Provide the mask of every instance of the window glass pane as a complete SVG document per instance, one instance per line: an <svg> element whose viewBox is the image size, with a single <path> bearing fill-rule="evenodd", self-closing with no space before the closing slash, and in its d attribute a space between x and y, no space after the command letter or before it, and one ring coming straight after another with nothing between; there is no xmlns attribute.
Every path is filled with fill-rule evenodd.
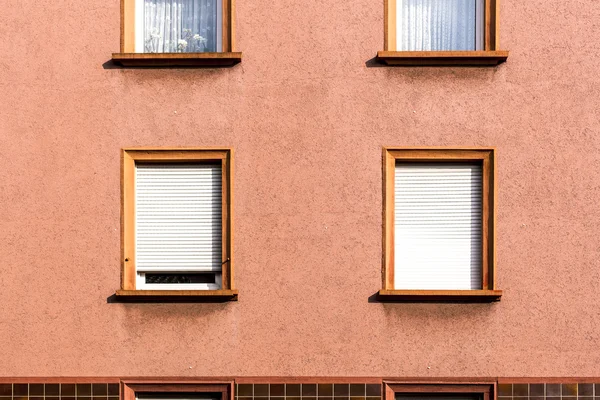
<svg viewBox="0 0 600 400"><path fill-rule="evenodd" d="M213 52L222 51L222 0L143 0L143 34L144 42L143 52L148 53L202 52ZM139 30L136 34L142 34Z"/></svg>
<svg viewBox="0 0 600 400"><path fill-rule="evenodd" d="M397 7L397 50L402 51L465 51L480 50L483 42L483 34L482 23L484 14L483 0L398 0Z"/></svg>

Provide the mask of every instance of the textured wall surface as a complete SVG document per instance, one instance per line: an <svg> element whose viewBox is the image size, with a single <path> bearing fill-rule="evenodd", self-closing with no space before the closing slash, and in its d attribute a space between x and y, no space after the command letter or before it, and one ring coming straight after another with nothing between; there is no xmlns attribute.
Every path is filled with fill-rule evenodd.
<svg viewBox="0 0 600 400"><path fill-rule="evenodd" d="M501 48L512 51L507 63L497 68L388 68L369 61L383 48L383 1L237 0L237 47L245 54L242 64L228 69L122 69L110 67L111 53L119 50L119 0L23 0L5 3L0 18L0 206L3 212L0 221L0 376L270 376L600 376L600 247L598 243L600 210L600 73L600 1L503 0L501 6ZM505 296L496 304L380 304L368 300L381 286L381 146L497 146L498 191L497 226L497 281ZM234 254L239 302L220 304L120 304L106 301L120 285L120 148L137 146L232 146L235 150Z"/></svg>

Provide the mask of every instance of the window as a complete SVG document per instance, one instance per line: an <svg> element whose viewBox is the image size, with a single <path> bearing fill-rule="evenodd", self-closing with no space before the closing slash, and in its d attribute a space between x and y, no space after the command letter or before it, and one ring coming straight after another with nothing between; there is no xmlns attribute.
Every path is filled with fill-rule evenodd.
<svg viewBox="0 0 600 400"><path fill-rule="evenodd" d="M113 54L113 61L128 66L227 65L233 65L241 60L241 53L234 53L233 0L122 0L121 52Z"/></svg>
<svg viewBox="0 0 600 400"><path fill-rule="evenodd" d="M384 387L385 391L384 400L492 400L495 398L494 394L495 382L481 381L473 384L471 380L464 383L457 382L444 384L440 383L396 383L384 382Z"/></svg>
<svg viewBox="0 0 600 400"><path fill-rule="evenodd" d="M233 400L233 382L228 382L221 383L217 382L204 383L192 382L182 383L162 380L164 381L122 381L122 399L125 400Z"/></svg>
<svg viewBox="0 0 600 400"><path fill-rule="evenodd" d="M385 31L384 51L378 53L378 57L388 64L409 65L442 65L451 64L496 65L506 60L509 52L499 51L498 28L498 0L386 0L385 15L386 24Z"/></svg>
<svg viewBox="0 0 600 400"><path fill-rule="evenodd" d="M494 149L384 149L384 265L383 288L379 293L380 299L417 299L434 298L488 301L500 299L501 291L495 289L494 262Z"/></svg>
<svg viewBox="0 0 600 400"><path fill-rule="evenodd" d="M237 298L237 291L233 290L233 273L231 249L231 150L194 150L125 149L123 153L123 199L123 262L122 289L116 295L127 296L153 295L168 296L216 296Z"/></svg>

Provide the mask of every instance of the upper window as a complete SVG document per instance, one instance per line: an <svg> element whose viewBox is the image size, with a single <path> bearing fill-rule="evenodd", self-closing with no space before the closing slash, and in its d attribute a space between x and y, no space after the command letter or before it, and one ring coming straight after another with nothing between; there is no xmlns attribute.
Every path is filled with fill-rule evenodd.
<svg viewBox="0 0 600 400"><path fill-rule="evenodd" d="M123 151L123 270L121 295L199 295L234 296L231 253L231 150L145 150L131 149Z"/></svg>
<svg viewBox="0 0 600 400"><path fill-rule="evenodd" d="M234 53L233 0L122 0L121 52L113 54L113 60L124 65L195 65L231 65L241 61L241 53Z"/></svg>
<svg viewBox="0 0 600 400"><path fill-rule="evenodd" d="M494 158L492 149L473 150L469 149L384 149L384 167L385 181L384 192L385 214L384 227L385 247L383 287L379 297L465 297L493 300L500 298L501 292L494 289Z"/></svg>
<svg viewBox="0 0 600 400"><path fill-rule="evenodd" d="M484 0L396 0L396 46L398 51L467 51L484 50Z"/></svg>
<svg viewBox="0 0 600 400"><path fill-rule="evenodd" d="M429 64L433 65L460 64L494 65L506 60L508 52L499 50L497 14L498 16L498 0L386 0L386 21L384 51L377 53L379 57L389 64Z"/></svg>

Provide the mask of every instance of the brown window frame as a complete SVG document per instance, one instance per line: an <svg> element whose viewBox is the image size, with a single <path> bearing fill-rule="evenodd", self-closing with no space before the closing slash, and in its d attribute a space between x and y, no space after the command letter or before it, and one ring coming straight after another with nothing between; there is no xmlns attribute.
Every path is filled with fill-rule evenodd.
<svg viewBox="0 0 600 400"><path fill-rule="evenodd" d="M205 299L212 298L222 300L237 300L238 291L234 288L234 275L232 245L233 195L233 150L229 148L212 149L200 148L127 148L122 150L121 156L121 227L122 231L121 284L121 289L116 292L116 296L137 298L144 297L196 297ZM222 286L220 290L136 290L135 226L135 165L138 161L163 163L216 162L221 162L222 180Z"/></svg>
<svg viewBox="0 0 600 400"><path fill-rule="evenodd" d="M428 300L495 301L500 299L502 291L496 289L495 246L495 209L496 201L495 148L394 148L388 147L383 149L383 245L382 288L378 294L379 300ZM476 162L482 165L482 274L482 290L395 290L394 274L395 258L394 250L395 184L395 169L397 161L418 162Z"/></svg>
<svg viewBox="0 0 600 400"><path fill-rule="evenodd" d="M395 400L395 396L402 393L421 394L482 394L482 400L496 400L496 382L490 381L476 381L466 380L463 382L437 382L433 381L421 382L383 382L384 387L383 396L383 400Z"/></svg>
<svg viewBox="0 0 600 400"><path fill-rule="evenodd" d="M195 381L184 382L148 381L121 381L121 400L136 400L136 393L220 393L222 397L218 400L234 400L233 396L234 382L210 382L202 383Z"/></svg>
<svg viewBox="0 0 600 400"><path fill-rule="evenodd" d="M424 66L461 65L495 66L506 61L509 52L500 50L499 33L499 0L484 0L484 49L480 51L398 51L396 33L396 12L397 0L384 0L384 50L378 52L377 56L379 60L389 65Z"/></svg>
<svg viewBox="0 0 600 400"><path fill-rule="evenodd" d="M120 53L114 53L112 58L115 63L125 66L158 66L167 67L190 66L230 66L241 62L241 52L235 52L235 28L234 24L235 0L222 0L222 51L218 52L188 53L135 53L135 0L121 0L121 18Z"/></svg>

